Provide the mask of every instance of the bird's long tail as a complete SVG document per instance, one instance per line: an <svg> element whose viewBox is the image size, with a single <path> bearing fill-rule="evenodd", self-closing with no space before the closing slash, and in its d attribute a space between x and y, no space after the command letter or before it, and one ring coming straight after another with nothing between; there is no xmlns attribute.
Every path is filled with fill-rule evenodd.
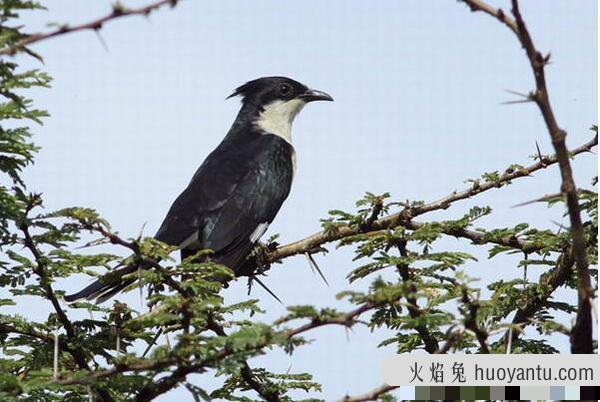
<svg viewBox="0 0 600 402"><path fill-rule="evenodd" d="M121 291L128 286L134 283L139 278L133 277L124 277L141 269L146 269L150 268L136 263L132 263L117 269L109 273L104 275L77 293L70 294L64 296L65 301L72 302L83 299L94 300L97 304L102 303ZM254 274L250 274L249 276L273 297L279 302L283 304L276 294L272 291ZM213 280L221 282L225 284L228 282L228 278L221 278L215 277Z"/></svg>
<svg viewBox="0 0 600 402"><path fill-rule="evenodd" d="M139 264L129 264L101 277L97 280L78 292L73 294L65 295L64 299L68 302L76 301L81 299L96 300L97 303L102 303L137 280L134 278L123 279L125 275L138 271Z"/></svg>

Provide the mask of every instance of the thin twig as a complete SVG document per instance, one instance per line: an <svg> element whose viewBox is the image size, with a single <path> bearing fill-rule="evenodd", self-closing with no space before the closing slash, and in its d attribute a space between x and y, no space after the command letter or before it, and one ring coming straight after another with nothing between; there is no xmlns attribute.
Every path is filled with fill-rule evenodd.
<svg viewBox="0 0 600 402"><path fill-rule="evenodd" d="M267 402L281 402L281 398L275 389L270 389L254 377L252 370L245 360L242 364L242 368L240 372L247 385L251 388ZM215 321L212 314L208 314L207 317L208 329L209 329L219 336L227 337L227 334L221 325Z"/></svg>
<svg viewBox="0 0 600 402"><path fill-rule="evenodd" d="M392 386L384 384L377 387L372 390L360 395L352 396L347 395L341 399L336 402L357 402L376 401L383 395L398 388L398 386Z"/></svg>
<svg viewBox="0 0 600 402"><path fill-rule="evenodd" d="M152 12L166 5L173 7L177 4L178 0L161 0L143 7L131 9L124 8L120 6L113 6L112 12L98 19L82 24L71 26L65 24L54 30L49 32L43 32L26 35L27 37L14 44L4 48L0 49L0 55L14 55L25 50L28 45L39 42L58 36L80 31L91 30L98 32L106 22L124 17L138 15L147 16Z"/></svg>
<svg viewBox="0 0 600 402"><path fill-rule="evenodd" d="M408 311L411 318L416 319L422 317L424 314L417 302L417 287L414 283L414 278L409 268L408 264L398 264L397 269L404 282L408 284L409 292L405 297L408 304ZM426 351L432 354L441 348L440 347L438 341L431 333L426 325L420 324L415 326L415 329L423 342ZM408 253L406 247L406 241L403 241L398 244L398 249L402 257L407 257Z"/></svg>
<svg viewBox="0 0 600 402"><path fill-rule="evenodd" d="M385 394L399 388L399 386L394 386L383 384L372 390L362 394L354 396L347 395L343 398L338 400L337 402L352 402L375 401L379 400L380 397ZM445 354L461 339L464 333L464 329L456 329L454 330L450 330L444 346L434 352L434 354Z"/></svg>
<svg viewBox="0 0 600 402"><path fill-rule="evenodd" d="M486 354L490 353L489 347L487 343L488 336L489 336L486 330L480 327L478 323L477 314L480 307L479 301L471 299L466 288L463 288L462 295L462 301L466 307L465 316L465 328L473 332L475 335L479 343L481 351Z"/></svg>
<svg viewBox="0 0 600 402"><path fill-rule="evenodd" d="M357 318L366 312L381 306L381 303L367 302L355 309L337 317L326 319L314 319L310 322L295 329L287 331L284 335L289 338L314 329L317 328L330 325L340 325L349 328L358 323Z"/></svg>
<svg viewBox="0 0 600 402"><path fill-rule="evenodd" d="M541 277L537 292L534 297L526 301L524 305L518 309L512 321L512 327L507 331L502 339L501 343L507 343L510 337L513 344L519 337L522 330L525 326L529 325L536 312L540 310L558 287L562 286L572 275L572 270L574 263L574 259L571 250L566 250L560 257L557 266L551 271ZM514 331L513 329L516 325L520 331Z"/></svg>
<svg viewBox="0 0 600 402"><path fill-rule="evenodd" d="M24 236L23 241L25 246L31 253L34 257L36 264L33 271L39 278L40 285L44 292L44 296L50 301L57 315L59 321L65 330L68 345L75 340L76 334L74 327L61 306L48 279L48 276L46 271L47 265L46 257L42 255L31 235L28 224L25 220L18 226ZM85 370L91 370L85 355L80 348L75 347L68 349L78 367ZM101 388L95 389L102 401L113 401L113 399L107 391ZM27 214L32 206L27 207Z"/></svg>

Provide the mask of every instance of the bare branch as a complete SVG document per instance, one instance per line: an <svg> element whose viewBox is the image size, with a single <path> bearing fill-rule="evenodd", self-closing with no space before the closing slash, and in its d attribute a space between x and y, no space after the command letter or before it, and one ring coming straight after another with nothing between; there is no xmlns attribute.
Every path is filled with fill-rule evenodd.
<svg viewBox="0 0 600 402"><path fill-rule="evenodd" d="M527 54L536 81L536 91L534 99L543 116L557 156L562 179L561 192L566 195L567 205L571 226L571 234L573 241L573 252L576 264L579 297L578 302L579 307L575 326L572 331L571 342L571 353L593 353L592 330L591 314L589 300L593 295L587 257L586 245L577 192L566 144L566 131L559 127L551 105L545 78L545 66L548 61L535 47L519 9L518 0L512 0L512 11L518 26L518 37Z"/></svg>
<svg viewBox="0 0 600 402"><path fill-rule="evenodd" d="M124 17L137 15L146 16L165 5L176 6L178 0L161 0L143 7L132 9L128 9L121 6L115 5L111 13L90 22L73 26L63 25L52 31L43 33L43 32L31 34L24 39L13 45L0 49L0 55L14 55L19 52L25 51L26 47L34 43L40 42L58 36L80 31L91 30L98 32L106 22Z"/></svg>
<svg viewBox="0 0 600 402"><path fill-rule="evenodd" d="M286 332L285 336L289 338L322 326L333 325L341 325L349 328L356 324L359 316L366 312L381 306L383 304L370 302L364 304L353 310L341 316L325 320L321 319L315 319L310 322L295 329Z"/></svg>
<svg viewBox="0 0 600 402"><path fill-rule="evenodd" d="M555 158L559 165L562 180L561 192L565 194L569 217L571 225L571 234L573 241L573 252L577 271L578 285L578 302L579 308L575 326L572 331L571 344L571 352L576 353L593 353L592 330L591 314L589 300L593 295L588 265L584 233L576 187L570 163L570 154L566 145L567 132L559 126L551 105L545 77L545 66L549 61L549 56L545 56L536 48L519 9L519 4L517 0L511 0L514 23L507 23L506 17L500 19L492 7L481 1L471 0L463 0L469 5L473 11L482 11L499 19L513 31L524 49L534 76L536 89L532 96L542 115L552 142L556 154Z"/></svg>
<svg viewBox="0 0 600 402"><path fill-rule="evenodd" d="M347 395L343 398L338 400L337 402L355 402L376 401L383 395L400 387L397 386L392 386L384 384L370 391L360 395L352 396Z"/></svg>
<svg viewBox="0 0 600 402"><path fill-rule="evenodd" d="M476 0L462 0L473 12L480 11L484 12L497 19L504 24L517 35L518 29L516 21L515 21L505 14L503 10L499 8L497 9L489 5L482 1Z"/></svg>

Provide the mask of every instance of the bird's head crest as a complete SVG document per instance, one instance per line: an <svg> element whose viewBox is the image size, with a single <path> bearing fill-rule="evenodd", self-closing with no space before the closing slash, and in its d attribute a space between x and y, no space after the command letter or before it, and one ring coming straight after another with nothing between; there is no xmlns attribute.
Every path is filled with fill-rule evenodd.
<svg viewBox="0 0 600 402"><path fill-rule="evenodd" d="M242 96L242 104L251 103L259 106L263 106L277 100L286 101L296 98L304 100L306 102L317 100L333 100L330 96L320 91L311 90L305 85L295 80L285 77L277 76L259 78L248 82L238 87L227 99L237 96Z"/></svg>

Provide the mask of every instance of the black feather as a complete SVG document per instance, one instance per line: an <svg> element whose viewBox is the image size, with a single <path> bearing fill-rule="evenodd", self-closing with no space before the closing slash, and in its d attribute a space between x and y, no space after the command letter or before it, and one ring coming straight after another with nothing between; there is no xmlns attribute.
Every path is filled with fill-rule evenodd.
<svg viewBox="0 0 600 402"><path fill-rule="evenodd" d="M136 264L131 264L124 267L120 268L101 277L82 290L76 293L64 296L65 301L72 302L81 299L87 299L92 300L105 294L118 287L120 291L124 286L122 286L122 280L123 276L134 272L139 268ZM132 279L126 286L134 281Z"/></svg>

